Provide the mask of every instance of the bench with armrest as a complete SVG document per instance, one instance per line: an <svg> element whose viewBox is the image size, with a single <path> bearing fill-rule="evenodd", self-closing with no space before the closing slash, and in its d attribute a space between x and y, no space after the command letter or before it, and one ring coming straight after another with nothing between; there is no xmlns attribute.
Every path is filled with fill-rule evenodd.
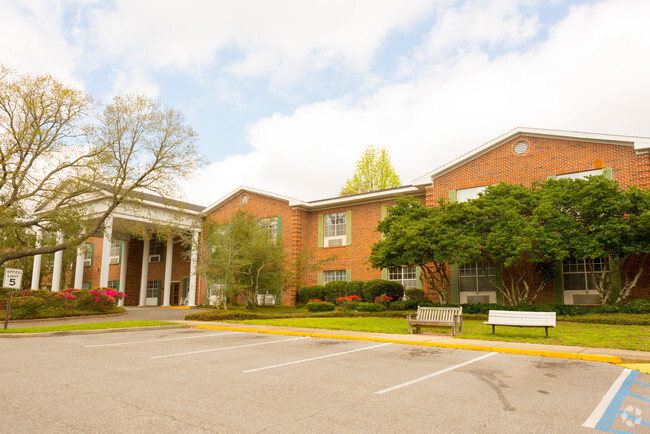
<svg viewBox="0 0 650 434"><path fill-rule="evenodd" d="M412 319L412 314L408 314L407 317L409 329L409 333L413 334L413 327L415 325L416 333L420 333L423 326L451 326L451 336L455 336L456 329L460 332L462 332L462 307L419 307L416 316Z"/></svg>
<svg viewBox="0 0 650 434"><path fill-rule="evenodd" d="M495 335L495 326L538 327L544 327L546 332L546 338L548 338L548 327L556 327L556 312L542 312L520 311L508 311L490 310L488 321L483 323L492 326L492 334Z"/></svg>

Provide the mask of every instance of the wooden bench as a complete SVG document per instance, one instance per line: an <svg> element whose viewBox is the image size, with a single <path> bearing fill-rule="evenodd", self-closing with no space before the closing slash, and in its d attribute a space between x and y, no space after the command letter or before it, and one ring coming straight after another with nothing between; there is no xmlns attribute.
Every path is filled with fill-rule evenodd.
<svg viewBox="0 0 650 434"><path fill-rule="evenodd" d="M416 333L421 333L421 326L451 326L451 336L455 336L456 328L460 332L462 332L462 307L419 307L416 316L413 320L410 313L407 317L409 329L409 333L413 334L413 325L416 329Z"/></svg>
<svg viewBox="0 0 650 434"><path fill-rule="evenodd" d="M495 326L538 327L544 327L546 332L546 338L548 338L548 327L556 327L556 312L541 312L519 311L508 311L490 310L488 321L483 323L492 326L492 333L495 334Z"/></svg>

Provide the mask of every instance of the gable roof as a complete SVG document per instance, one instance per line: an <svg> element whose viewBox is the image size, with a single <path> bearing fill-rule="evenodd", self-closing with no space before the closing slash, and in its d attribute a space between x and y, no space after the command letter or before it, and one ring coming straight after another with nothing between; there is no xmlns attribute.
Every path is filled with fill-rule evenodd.
<svg viewBox="0 0 650 434"><path fill-rule="evenodd" d="M498 147L512 139L520 135L548 138L561 138L573 140L582 140L600 143L606 143L633 146L636 151L641 152L647 152L650 148L650 138L646 137L616 135L608 134L545 129L522 127L518 127L494 139L451 161L418 178L413 181L413 186L421 186L431 184L433 178L440 176Z"/></svg>
<svg viewBox="0 0 650 434"><path fill-rule="evenodd" d="M222 197L207 207L203 209L203 213L207 215L223 204L227 202L233 198L241 193L246 192L252 193L263 196L282 201L290 203L305 203L297 199L286 196L281 195L263 190L245 186L241 186L236 189Z"/></svg>

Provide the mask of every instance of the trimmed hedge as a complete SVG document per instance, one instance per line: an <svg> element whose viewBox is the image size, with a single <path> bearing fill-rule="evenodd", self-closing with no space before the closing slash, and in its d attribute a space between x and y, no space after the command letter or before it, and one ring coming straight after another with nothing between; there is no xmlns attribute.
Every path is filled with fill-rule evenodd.
<svg viewBox="0 0 650 434"><path fill-rule="evenodd" d="M346 281L331 281L324 285L324 299L329 302L335 303L337 298L345 295L347 283Z"/></svg>
<svg viewBox="0 0 650 434"><path fill-rule="evenodd" d="M423 289L412 288L410 289L405 290L405 295L407 300L421 300L425 298Z"/></svg>
<svg viewBox="0 0 650 434"><path fill-rule="evenodd" d="M345 295L345 296L356 295L362 298L364 297L363 291L364 283L366 282L358 280L353 280L355 281L350 281L346 282Z"/></svg>
<svg viewBox="0 0 650 434"><path fill-rule="evenodd" d="M325 312L334 311L335 307L335 305L331 303L327 302L308 302L306 306L307 310L310 312Z"/></svg>
<svg viewBox="0 0 650 434"><path fill-rule="evenodd" d="M353 302L355 303L351 303L351 310L352 310L360 312L378 312L384 310L381 305L376 304L372 303L360 302Z"/></svg>
<svg viewBox="0 0 650 434"><path fill-rule="evenodd" d="M299 288L297 292L298 303L307 303L311 299L325 299L325 287L321 285L317 285L315 286L307 286Z"/></svg>
<svg viewBox="0 0 650 434"><path fill-rule="evenodd" d="M363 288L364 296L364 300L367 302L374 302L376 297L384 295L392 297L393 300L402 300L404 293L404 288L402 284L398 282L384 280L378 279L366 281Z"/></svg>
<svg viewBox="0 0 650 434"><path fill-rule="evenodd" d="M642 314L646 313L650 313L650 300L639 299L630 302L626 304L620 308L620 312L625 313Z"/></svg>

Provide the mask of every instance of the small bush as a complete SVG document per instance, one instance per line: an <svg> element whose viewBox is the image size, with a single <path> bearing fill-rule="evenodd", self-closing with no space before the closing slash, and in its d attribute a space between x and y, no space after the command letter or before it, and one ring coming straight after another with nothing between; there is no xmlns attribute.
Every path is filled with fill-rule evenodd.
<svg viewBox="0 0 650 434"><path fill-rule="evenodd" d="M350 281L346 282L345 295L347 296L356 295L362 298L363 298L364 294L363 293L364 282L359 280L354 280L356 281Z"/></svg>
<svg viewBox="0 0 650 434"><path fill-rule="evenodd" d="M407 301L399 300L398 301L394 301L390 303L390 305L389 309L394 311L398 311L409 310L406 306Z"/></svg>
<svg viewBox="0 0 650 434"><path fill-rule="evenodd" d="M324 285L324 292L323 296L326 301L333 303L337 300L336 299L345 295L346 288L347 282L345 281L331 281Z"/></svg>
<svg viewBox="0 0 650 434"><path fill-rule="evenodd" d="M407 300L421 300L425 298L424 296L424 292L422 289L412 288L410 289L405 290L405 295Z"/></svg>
<svg viewBox="0 0 650 434"><path fill-rule="evenodd" d="M298 302L303 303L307 303L311 299L321 299L325 298L325 288L319 284L315 286L307 286L299 288L297 294Z"/></svg>
<svg viewBox="0 0 650 434"><path fill-rule="evenodd" d="M618 313L619 311L619 307L615 305L603 305L596 307L593 312L602 313Z"/></svg>
<svg viewBox="0 0 650 434"><path fill-rule="evenodd" d="M646 313L650 313L650 300L639 299L630 302L626 304L620 308L620 312L625 313L641 314Z"/></svg>
<svg viewBox="0 0 650 434"><path fill-rule="evenodd" d="M331 303L327 302L308 302L306 306L307 310L310 312L327 312L332 311L335 309L335 305Z"/></svg>
<svg viewBox="0 0 650 434"><path fill-rule="evenodd" d="M400 283L386 280L377 279L365 282L363 290L364 292L364 299L366 302L370 302L374 301L376 297L384 295L389 296L394 300L402 300L404 293L404 286Z"/></svg>
<svg viewBox="0 0 650 434"><path fill-rule="evenodd" d="M356 302L358 303L352 303L351 308L353 310L360 312L378 312L382 310L382 306L372 303L360 302Z"/></svg>

